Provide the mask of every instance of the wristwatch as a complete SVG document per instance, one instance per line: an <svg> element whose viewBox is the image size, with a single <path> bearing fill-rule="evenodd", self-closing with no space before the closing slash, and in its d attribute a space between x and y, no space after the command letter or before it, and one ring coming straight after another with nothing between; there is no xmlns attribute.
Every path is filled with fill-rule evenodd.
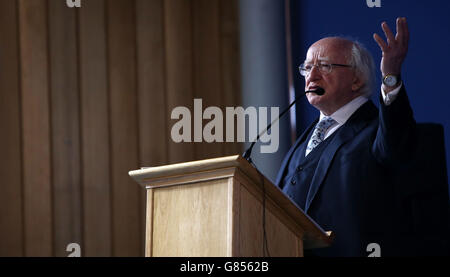
<svg viewBox="0 0 450 277"><path fill-rule="evenodd" d="M395 87L400 81L400 76L388 74L387 75L383 77L383 84L389 87Z"/></svg>

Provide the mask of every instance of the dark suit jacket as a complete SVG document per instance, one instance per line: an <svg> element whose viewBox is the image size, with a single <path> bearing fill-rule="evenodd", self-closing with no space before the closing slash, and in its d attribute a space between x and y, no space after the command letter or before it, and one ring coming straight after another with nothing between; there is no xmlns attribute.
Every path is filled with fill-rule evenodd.
<svg viewBox="0 0 450 277"><path fill-rule="evenodd" d="M380 103L379 111L370 100L361 106L337 132L323 152L318 164L308 192L304 211L325 230L333 231L336 237L332 247L314 250L305 254L329 256L368 256L367 247L370 243L380 244L382 256L401 255L436 255L434 247L429 248L429 240L424 241L422 249L417 248L417 240L422 239L415 226L415 217L410 210L411 194L410 183L415 180L410 175L412 167L411 162L416 158L417 138L417 128L405 89L402 87L396 100L389 106ZM317 122L317 119L296 142L285 157L277 177L276 184L280 187L295 149L305 140ZM440 243L441 236L435 241L433 237L430 241ZM448 212L448 200L443 208ZM439 221L447 222L448 217ZM426 186L425 183L414 187Z"/></svg>

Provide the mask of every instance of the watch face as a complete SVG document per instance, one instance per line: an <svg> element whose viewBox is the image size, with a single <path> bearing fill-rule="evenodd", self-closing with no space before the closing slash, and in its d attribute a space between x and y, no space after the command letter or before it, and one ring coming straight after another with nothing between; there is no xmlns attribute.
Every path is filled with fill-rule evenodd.
<svg viewBox="0 0 450 277"><path fill-rule="evenodd" d="M385 77L384 80L385 85L390 86L395 86L397 82L397 78L395 76L389 75Z"/></svg>

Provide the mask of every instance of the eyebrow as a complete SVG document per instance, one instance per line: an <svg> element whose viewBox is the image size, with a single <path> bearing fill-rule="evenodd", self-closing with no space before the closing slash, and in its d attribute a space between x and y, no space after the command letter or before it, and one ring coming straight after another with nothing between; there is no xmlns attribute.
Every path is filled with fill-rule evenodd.
<svg viewBox="0 0 450 277"><path fill-rule="evenodd" d="M328 57L318 57L318 59L316 60L321 61L330 61L330 58ZM308 60L303 61L306 63L310 63L312 61Z"/></svg>

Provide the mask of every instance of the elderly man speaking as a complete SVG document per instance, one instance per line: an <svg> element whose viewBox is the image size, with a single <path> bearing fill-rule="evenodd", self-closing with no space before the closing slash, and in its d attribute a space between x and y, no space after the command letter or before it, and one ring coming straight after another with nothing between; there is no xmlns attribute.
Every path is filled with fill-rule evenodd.
<svg viewBox="0 0 450 277"><path fill-rule="evenodd" d="M395 211L399 202L396 191L401 191L401 186L396 175L410 158L415 141L416 125L401 75L401 69L408 50L409 33L406 18L398 18L396 22L396 33L395 37L385 21L381 24L386 38L385 42L378 34L373 35L382 52L381 68L382 80L379 109L368 99L375 88L375 68L372 56L360 43L338 37L328 37L315 42L307 52L306 60L299 67L300 73L305 79L305 90L310 91L323 90L323 93L307 93L308 102L320 111L320 116L298 139L286 156L279 171L276 183L291 199L325 230L332 230L335 234L335 240L331 247L304 253L319 256L369 256L369 247L377 246L382 255L409 255L415 241L408 237L407 225Z"/></svg>

